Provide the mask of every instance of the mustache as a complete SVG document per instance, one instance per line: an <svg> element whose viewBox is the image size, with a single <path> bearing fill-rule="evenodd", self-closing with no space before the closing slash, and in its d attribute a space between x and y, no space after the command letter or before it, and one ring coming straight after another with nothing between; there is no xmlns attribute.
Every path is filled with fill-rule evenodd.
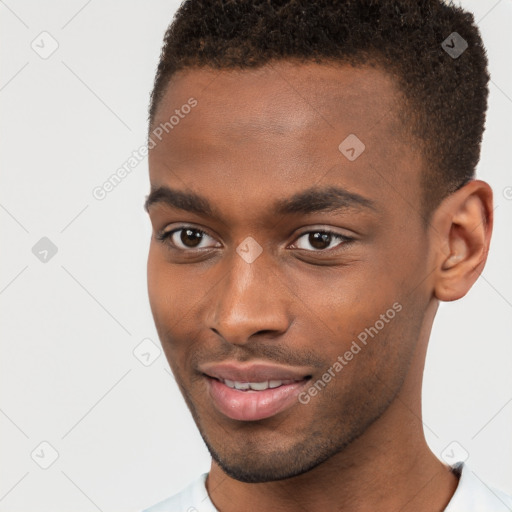
<svg viewBox="0 0 512 512"><path fill-rule="evenodd" d="M259 343L248 343L244 346L227 344L223 344L214 350L208 349L197 348L191 358L192 367L197 369L201 364L208 363L219 363L227 360L241 363L254 360L293 366L306 366L321 369L326 366L326 362L318 357L318 353L313 350L295 349L275 342L270 345L267 341L265 344Z"/></svg>

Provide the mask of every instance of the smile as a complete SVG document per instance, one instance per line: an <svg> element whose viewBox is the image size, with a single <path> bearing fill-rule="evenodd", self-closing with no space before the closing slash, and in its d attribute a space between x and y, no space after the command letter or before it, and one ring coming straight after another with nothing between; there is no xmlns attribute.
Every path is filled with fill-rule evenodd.
<svg viewBox="0 0 512 512"><path fill-rule="evenodd" d="M272 389L291 384L295 382L299 382L304 379L298 380L271 380L259 382L246 382L234 381L227 379L218 379L222 382L227 386L232 389L236 389L242 391L262 391L270 388Z"/></svg>
<svg viewBox="0 0 512 512"><path fill-rule="evenodd" d="M234 420L243 421L257 421L272 417L298 404L298 396L304 389L310 379L307 377L300 380L272 380L256 382L238 381L214 378L206 375L208 394L214 408L224 416Z"/></svg>

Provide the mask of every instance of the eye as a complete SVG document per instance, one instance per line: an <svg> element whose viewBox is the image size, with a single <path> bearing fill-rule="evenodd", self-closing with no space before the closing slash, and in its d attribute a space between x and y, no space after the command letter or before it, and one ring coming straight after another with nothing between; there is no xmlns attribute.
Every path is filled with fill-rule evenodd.
<svg viewBox="0 0 512 512"><path fill-rule="evenodd" d="M325 251L328 249L332 249L331 243L335 241L339 242L333 247L336 247L352 241L352 238L331 231L319 230L311 231L301 234L295 243L299 249L303 249L313 252ZM313 247L312 251L307 246ZM303 242L298 243L302 238Z"/></svg>
<svg viewBox="0 0 512 512"><path fill-rule="evenodd" d="M215 240L203 230L190 226L184 226L168 231L161 231L156 234L156 239L177 249L186 251L188 250L201 249L213 247L202 243L209 238L209 239ZM220 248L220 245L215 246Z"/></svg>
<svg viewBox="0 0 512 512"><path fill-rule="evenodd" d="M219 247L223 247L216 240L203 230L192 226L182 226L171 230L157 232L155 238L174 249L191 252L195 250ZM354 239L344 235L326 230L316 230L303 233L298 238L294 245L298 248L306 250L310 252L325 252L339 246L352 241ZM213 240L213 243L208 244L208 239ZM334 246L332 242L338 242Z"/></svg>

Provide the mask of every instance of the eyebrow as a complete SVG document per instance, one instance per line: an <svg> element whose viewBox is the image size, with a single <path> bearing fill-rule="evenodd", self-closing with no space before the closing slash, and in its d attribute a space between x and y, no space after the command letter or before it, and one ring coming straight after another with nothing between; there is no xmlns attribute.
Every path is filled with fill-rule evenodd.
<svg viewBox="0 0 512 512"><path fill-rule="evenodd" d="M335 186L313 187L297 193L288 198L277 200L273 206L273 212L277 215L309 214L320 212L338 212L349 209L368 209L378 211L374 202L360 195ZM163 204L170 207L210 217L222 218L222 214L204 197L196 193L181 191L164 186L160 186L151 190L145 200L144 209L149 213L150 206L156 204Z"/></svg>

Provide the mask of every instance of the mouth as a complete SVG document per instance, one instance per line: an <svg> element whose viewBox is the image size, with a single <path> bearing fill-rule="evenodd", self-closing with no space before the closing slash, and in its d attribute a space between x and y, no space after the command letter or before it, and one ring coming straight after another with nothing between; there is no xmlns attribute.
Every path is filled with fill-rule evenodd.
<svg viewBox="0 0 512 512"><path fill-rule="evenodd" d="M267 380L259 382L251 382L235 381L227 379L220 379L219 377L218 381L221 382L231 389L235 389L240 391L257 392L263 391L269 389L273 389L292 384L296 382L301 382L305 379L291 380ZM310 378L308 375L304 378Z"/></svg>
<svg viewBox="0 0 512 512"><path fill-rule="evenodd" d="M246 367L234 365L217 365L202 371L206 381L209 396L215 409L228 418L241 421L256 421L272 417L288 409L298 403L298 396L311 378L307 369L293 369L280 367L260 365L253 365Z"/></svg>

